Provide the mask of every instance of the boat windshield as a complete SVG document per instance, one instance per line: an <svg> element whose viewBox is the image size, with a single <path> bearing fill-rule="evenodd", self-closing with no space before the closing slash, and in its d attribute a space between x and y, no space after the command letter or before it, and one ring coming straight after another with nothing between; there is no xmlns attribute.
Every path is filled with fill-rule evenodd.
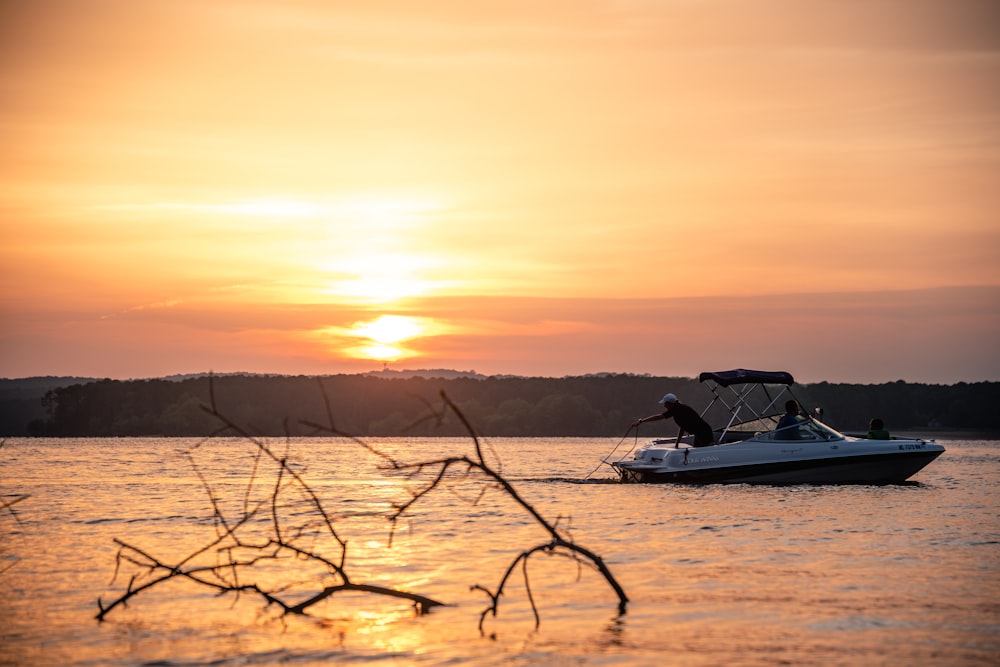
<svg viewBox="0 0 1000 667"><path fill-rule="evenodd" d="M755 434L754 439L760 441L767 441L842 440L845 436L827 425L813 419L805 419L795 425L762 433Z"/></svg>

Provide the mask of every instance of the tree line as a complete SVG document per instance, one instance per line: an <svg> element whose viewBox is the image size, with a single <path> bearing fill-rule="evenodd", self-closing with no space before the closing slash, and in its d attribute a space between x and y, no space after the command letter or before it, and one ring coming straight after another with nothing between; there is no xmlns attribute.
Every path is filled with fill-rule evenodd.
<svg viewBox="0 0 1000 667"><path fill-rule="evenodd" d="M604 374L561 378L496 376L490 377L381 377L372 375L286 376L234 375L172 379L77 381L47 388L35 381L34 392L46 389L41 397L16 392L8 379L0 392L0 436L100 437L143 436L204 436L212 433L218 423L201 407L212 402L237 422L263 436L306 435L311 431L303 422L325 422L331 413L339 431L360 436L462 436L466 430L454 420L435 423L423 419L443 391L483 436L603 437L623 435L634 419L660 410L656 400L669 391L700 411L713 398L707 387L693 378L621 374ZM866 431L869 418L880 416L891 430L942 429L1000 433L1000 382L933 385L899 381L875 385L820 383L793 386L794 393L805 409L823 408L823 420L842 431ZM674 426L661 422L661 433L650 430L649 435L670 434Z"/></svg>

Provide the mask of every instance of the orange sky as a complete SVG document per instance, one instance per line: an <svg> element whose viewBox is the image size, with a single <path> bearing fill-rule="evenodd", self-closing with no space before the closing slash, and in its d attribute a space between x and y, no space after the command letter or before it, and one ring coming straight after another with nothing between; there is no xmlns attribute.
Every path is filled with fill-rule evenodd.
<svg viewBox="0 0 1000 667"><path fill-rule="evenodd" d="M335 373L390 368L441 368L549 376L609 371L677 375L734 367L786 369L803 381L1000 381L1000 5L992 0L817 0L582 0L543 2L13 0L0 6L0 377L75 375L128 378L195 372Z"/></svg>

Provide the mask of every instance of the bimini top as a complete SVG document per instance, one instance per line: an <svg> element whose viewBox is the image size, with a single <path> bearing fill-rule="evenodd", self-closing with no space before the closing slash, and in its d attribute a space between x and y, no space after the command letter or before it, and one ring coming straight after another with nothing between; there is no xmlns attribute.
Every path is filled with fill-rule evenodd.
<svg viewBox="0 0 1000 667"><path fill-rule="evenodd" d="M756 383L761 384L779 384L790 385L794 383L794 379L790 373L782 371L761 371L742 369L737 369L728 371L712 372L704 372L699 375L699 382L710 380L723 387L738 384Z"/></svg>

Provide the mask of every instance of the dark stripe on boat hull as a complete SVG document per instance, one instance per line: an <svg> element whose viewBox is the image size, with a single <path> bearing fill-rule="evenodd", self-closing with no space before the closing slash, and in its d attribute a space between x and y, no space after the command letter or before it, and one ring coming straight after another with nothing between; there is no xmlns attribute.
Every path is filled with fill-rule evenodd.
<svg viewBox="0 0 1000 667"><path fill-rule="evenodd" d="M917 451L904 453L878 454L803 460L775 462L737 466L680 470L665 472L619 468L623 482L699 484L722 483L767 484L900 484L933 461L943 451Z"/></svg>

